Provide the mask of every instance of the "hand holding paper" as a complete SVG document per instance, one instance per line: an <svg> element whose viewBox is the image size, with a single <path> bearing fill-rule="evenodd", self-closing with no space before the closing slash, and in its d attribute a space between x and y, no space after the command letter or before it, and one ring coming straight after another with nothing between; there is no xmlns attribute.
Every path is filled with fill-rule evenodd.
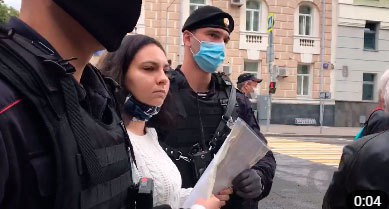
<svg viewBox="0 0 389 209"><path fill-rule="evenodd" d="M232 182L233 186L236 191L236 194L241 197L247 199L251 199L259 197L263 191L261 179L260 175L257 173L260 172L253 169L248 169L241 172L237 177L236 176Z"/></svg>
<svg viewBox="0 0 389 209"><path fill-rule="evenodd" d="M186 208L195 203L196 200L200 198L207 199L213 194L217 194L224 189L233 186L233 180L240 174L242 175L235 182L241 186L239 190L242 196L248 198L249 198L258 194L252 192L252 187L258 187L255 189L262 190L260 176L251 173L251 167L262 158L263 158L269 149L265 143L252 131L244 121L238 118L232 128L231 132L216 155L199 180L193 189L192 192L184 203L183 207ZM247 174L242 171L249 169Z"/></svg>

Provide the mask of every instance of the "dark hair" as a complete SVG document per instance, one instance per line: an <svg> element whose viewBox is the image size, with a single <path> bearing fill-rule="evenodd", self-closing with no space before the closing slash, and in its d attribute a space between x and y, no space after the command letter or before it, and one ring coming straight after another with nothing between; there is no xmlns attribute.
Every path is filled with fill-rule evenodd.
<svg viewBox="0 0 389 209"><path fill-rule="evenodd" d="M98 63L97 66L101 71L104 76L110 77L114 80L120 85L121 89L116 92L115 95L118 109L121 111L126 97L130 92L124 88L124 79L129 67L137 53L144 47L148 45L153 44L157 46L166 54L162 46L158 41L151 37L144 35L138 35L131 35L125 36L118 50L105 54Z"/></svg>
<svg viewBox="0 0 389 209"><path fill-rule="evenodd" d="M124 38L118 50L111 52L107 53L98 64L98 68L102 71L103 74L112 78L117 82L123 87L124 79L128 69L132 62L136 54L144 47L148 45L153 44L157 46L166 54L162 46L158 41L151 37L144 35L136 34L138 35L129 35Z"/></svg>

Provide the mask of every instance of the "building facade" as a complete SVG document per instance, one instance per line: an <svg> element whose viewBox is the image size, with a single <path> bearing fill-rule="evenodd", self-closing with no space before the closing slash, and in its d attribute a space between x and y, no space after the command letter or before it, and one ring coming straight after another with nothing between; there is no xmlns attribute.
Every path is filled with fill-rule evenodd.
<svg viewBox="0 0 389 209"><path fill-rule="evenodd" d="M335 126L357 126L364 122L373 109L377 108L378 96L377 86L379 78L385 70L389 68L389 1L385 0L339 0L337 7L337 26L334 32L336 44L336 50L333 52L336 58L335 63L335 89L336 106L335 111L336 115L335 122Z"/></svg>
<svg viewBox="0 0 389 209"><path fill-rule="evenodd" d="M205 5L213 5L231 14L235 21L235 29L231 35L230 41L227 45L226 59L220 69L229 75L234 84L240 74L246 72L256 74L258 78L262 78L263 82L259 85L257 93L262 96L268 95L270 76L268 64L266 60L269 34L267 32L267 18L270 13L274 13L275 24L273 32L274 36L274 69L273 74L276 81L277 92L272 96L271 123L284 124L295 124L295 118L312 118L319 122L319 100L321 60L320 54L321 38L321 17L322 5L320 0L188 0L143 0L141 16L133 33L143 34L154 37L162 43L174 68L183 61L183 48L181 28L190 13L196 9ZM324 61L332 64L331 55L332 24L333 20L332 0L325 0L325 6L326 10L324 26L325 30L324 43ZM334 125L334 100L326 100L324 125ZM323 92L334 92L331 83L333 72L330 66L328 70L323 70ZM260 111L267 109L266 105L258 107Z"/></svg>

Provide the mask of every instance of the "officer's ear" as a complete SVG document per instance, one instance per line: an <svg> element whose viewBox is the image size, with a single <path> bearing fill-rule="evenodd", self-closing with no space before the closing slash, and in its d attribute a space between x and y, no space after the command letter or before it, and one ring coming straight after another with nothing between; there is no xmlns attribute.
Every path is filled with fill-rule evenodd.
<svg viewBox="0 0 389 209"><path fill-rule="evenodd" d="M184 46L191 47L191 42L192 44L191 40L193 35L190 31L186 30L183 32L183 40Z"/></svg>

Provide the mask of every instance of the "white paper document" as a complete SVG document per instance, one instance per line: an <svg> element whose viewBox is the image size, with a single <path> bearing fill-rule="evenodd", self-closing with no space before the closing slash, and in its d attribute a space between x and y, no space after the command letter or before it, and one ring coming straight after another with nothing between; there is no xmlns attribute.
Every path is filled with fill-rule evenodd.
<svg viewBox="0 0 389 209"><path fill-rule="evenodd" d="M256 135L242 119L238 118L235 122L230 133L226 139L222 146L193 189L191 193L185 201L182 208L190 208L199 198L208 199L212 194L216 194L224 189L232 186L232 181L238 174L247 169L252 167L257 162L265 156L269 149L265 143Z"/></svg>

